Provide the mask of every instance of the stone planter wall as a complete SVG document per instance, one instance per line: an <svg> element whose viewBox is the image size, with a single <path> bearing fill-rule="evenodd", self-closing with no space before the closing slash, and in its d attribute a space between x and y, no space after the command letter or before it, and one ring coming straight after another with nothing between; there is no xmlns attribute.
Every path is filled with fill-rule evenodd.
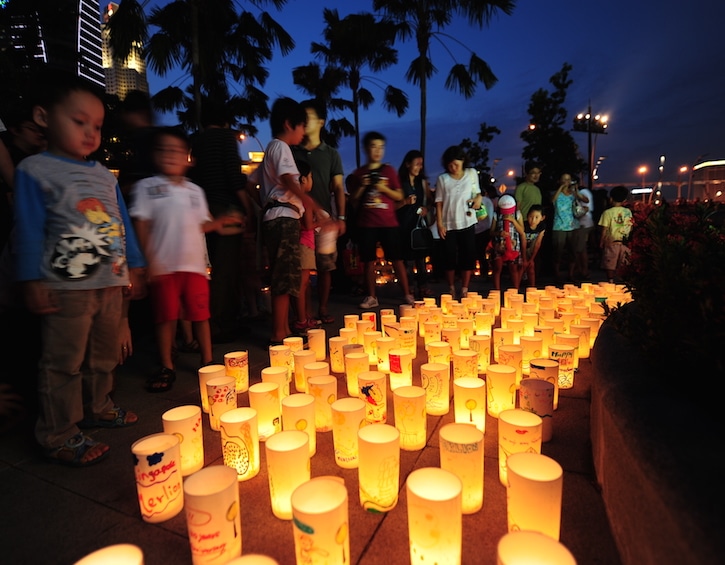
<svg viewBox="0 0 725 565"><path fill-rule="evenodd" d="M634 350L618 332L604 322L592 354L593 370L591 421L591 435L594 465L611 527L624 565L705 564L725 564L725 453L725 429L718 415L700 410L698 395L715 394L713 390L692 385L699 375L684 375L680 378L643 379L648 370Z"/></svg>

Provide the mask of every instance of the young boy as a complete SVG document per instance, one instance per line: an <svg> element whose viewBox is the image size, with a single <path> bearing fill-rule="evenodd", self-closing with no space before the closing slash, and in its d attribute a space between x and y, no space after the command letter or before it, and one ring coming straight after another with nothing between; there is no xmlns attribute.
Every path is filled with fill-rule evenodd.
<svg viewBox="0 0 725 565"><path fill-rule="evenodd" d="M377 242L380 242L387 260L391 261L403 291L405 302L412 305L415 300L409 289L408 280L399 239L399 226L394 205L404 199L397 171L391 166L383 162L386 138L379 132L369 132L364 137L362 143L367 159L367 163L352 173L356 185L351 195L351 200L357 209L357 236L361 260L364 266L364 275L368 295L359 306L363 309L377 308L379 304L376 295L375 266Z"/></svg>
<svg viewBox="0 0 725 565"><path fill-rule="evenodd" d="M523 219L521 212L516 209L516 202L511 195L502 195L498 200L496 212L491 227L492 239L493 273L494 289L501 289L501 274L504 263L508 264L513 288L519 288L522 271L523 257L526 257L527 242L524 230L521 224Z"/></svg>
<svg viewBox="0 0 725 565"><path fill-rule="evenodd" d="M270 122L273 139L267 146L262 164L250 175L247 189L262 207L262 237L267 249L270 270L273 326L270 345L281 344L283 339L291 334L289 323L290 296L297 297L301 286L300 251L300 219L308 207L315 212L320 208L308 194L302 191L299 182L299 172L289 146L299 144L304 137L307 115L304 109L297 101L284 97L276 100L272 106Z"/></svg>
<svg viewBox="0 0 725 565"><path fill-rule="evenodd" d="M147 391L155 393L169 391L176 379L173 357L173 351L178 321L183 311L183 319L190 320L194 336L199 345L201 366L212 363L212 346L209 322L209 280L207 255L204 234L213 230L221 230L226 220L221 217L215 220L211 217L203 190L186 179L185 175L190 166L190 144L183 131L173 128L162 128L154 135L152 141L152 159L159 174L136 182L131 191L132 203L129 209L140 243L149 263L149 287L153 311L157 344L161 368L147 380Z"/></svg>
<svg viewBox="0 0 725 565"><path fill-rule="evenodd" d="M47 458L61 464L82 467L101 461L108 455L109 446L94 440L79 431L79 427L123 427L136 423L138 416L117 406L110 396L113 385L113 372L119 360L119 334L124 298L139 298L144 291L143 269L145 262L139 248L115 177L100 163L85 158L99 148L105 111L101 96L93 86L75 76L47 73L33 110L34 122L45 129L49 151L25 158L17 167L15 200L17 280L21 281L28 309L41 317L42 349L38 375L39 413L35 435Z"/></svg>
<svg viewBox="0 0 725 565"><path fill-rule="evenodd" d="M535 261L543 240L545 228L543 209L542 205L538 204L533 204L529 209L524 227L524 232L526 240L526 256L524 260L522 269L524 277L530 287L536 287L536 268Z"/></svg>
<svg viewBox="0 0 725 565"><path fill-rule="evenodd" d="M629 235L633 222L632 211L624 207L629 195L629 191L625 186L619 185L611 189L610 194L611 207L603 211L598 224L601 228L600 245L603 251L601 266L607 273L608 281L613 284L616 271L626 259L630 250L623 244L623 240Z"/></svg>

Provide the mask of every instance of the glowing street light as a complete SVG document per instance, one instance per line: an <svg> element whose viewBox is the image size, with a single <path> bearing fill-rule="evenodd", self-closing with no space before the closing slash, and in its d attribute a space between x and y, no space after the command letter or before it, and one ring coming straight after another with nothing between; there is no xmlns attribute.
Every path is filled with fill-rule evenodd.
<svg viewBox="0 0 725 565"><path fill-rule="evenodd" d="M642 191L642 199L644 202L645 198L645 176L648 171L647 167L643 165L644 166L640 166L638 170L639 174L641 174L642 178L642 183L641 187Z"/></svg>
<svg viewBox="0 0 725 565"><path fill-rule="evenodd" d="M586 113L581 113L576 116L573 123L573 131L587 132L588 148L588 170L589 188L593 189L594 173L594 149L592 143L592 134L607 134L609 116L599 114L593 115L590 102Z"/></svg>
<svg viewBox="0 0 725 565"><path fill-rule="evenodd" d="M681 198L681 190L683 182L682 179L682 175L688 172L689 168L685 164L678 169L677 186L677 196L678 202Z"/></svg>

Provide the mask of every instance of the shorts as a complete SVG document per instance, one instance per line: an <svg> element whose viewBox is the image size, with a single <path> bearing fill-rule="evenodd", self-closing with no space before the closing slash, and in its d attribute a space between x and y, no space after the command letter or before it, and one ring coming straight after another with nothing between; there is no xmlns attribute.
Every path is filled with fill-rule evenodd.
<svg viewBox="0 0 725 565"><path fill-rule="evenodd" d="M307 246L300 243L300 268L303 270L314 270L316 267L315 254L314 250Z"/></svg>
<svg viewBox="0 0 725 565"><path fill-rule="evenodd" d="M622 242L612 242L605 245L602 255L601 268L605 270L612 271L616 270L627 261L630 251Z"/></svg>
<svg viewBox="0 0 725 565"><path fill-rule="evenodd" d="M194 322L208 320L210 317L209 300L210 302L209 281L203 274L184 272L176 272L155 277L149 284L149 290L155 324L181 319Z"/></svg>
<svg viewBox="0 0 725 565"><path fill-rule="evenodd" d="M587 244L590 234L594 228L592 225L591 227L581 227L575 231L574 242L574 249L575 253L581 253L585 252L587 248Z"/></svg>
<svg viewBox="0 0 725 565"><path fill-rule="evenodd" d="M330 272L337 269L337 264L338 254L336 250L335 252L327 254L315 254L316 264L316 268L318 272Z"/></svg>
<svg viewBox="0 0 725 565"><path fill-rule="evenodd" d="M262 222L263 242L267 249L269 264L269 274L271 282L271 295L276 296L288 294L294 297L298 296L301 283L300 252L300 223L298 219L283 217Z"/></svg>
<svg viewBox="0 0 725 565"><path fill-rule="evenodd" d="M400 243L399 227L358 227L358 246L362 262L371 262L376 260L376 253L377 243L379 242L383 248L385 259L389 261L403 260Z"/></svg>

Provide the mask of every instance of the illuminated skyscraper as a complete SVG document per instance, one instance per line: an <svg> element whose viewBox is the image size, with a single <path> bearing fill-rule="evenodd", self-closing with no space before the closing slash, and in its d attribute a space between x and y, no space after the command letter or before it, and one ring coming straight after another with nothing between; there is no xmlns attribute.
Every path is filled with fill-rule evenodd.
<svg viewBox="0 0 725 565"><path fill-rule="evenodd" d="M140 45L135 45L131 50L129 57L125 62L114 61L109 44L108 32L104 30L102 34L102 63L105 76L106 90L107 94L115 94L122 100L130 90L138 90L148 93L149 89L146 72L146 64L142 54L142 49ZM103 14L104 23L113 16L118 7L117 3L111 2L106 7Z"/></svg>

